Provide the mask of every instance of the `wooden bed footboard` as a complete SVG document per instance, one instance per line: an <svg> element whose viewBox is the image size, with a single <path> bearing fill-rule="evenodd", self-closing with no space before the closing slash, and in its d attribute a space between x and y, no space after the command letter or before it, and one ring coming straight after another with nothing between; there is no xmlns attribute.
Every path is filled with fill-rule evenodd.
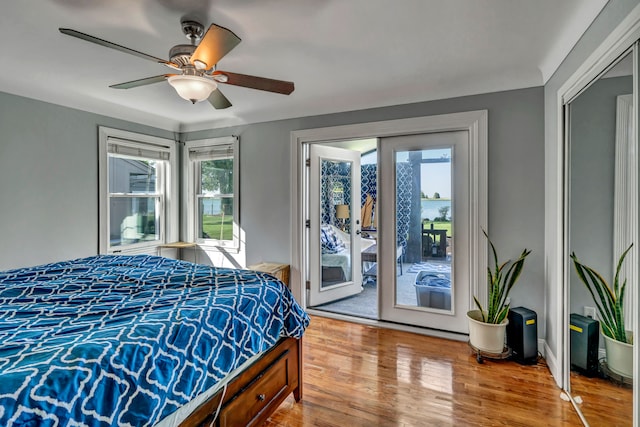
<svg viewBox="0 0 640 427"><path fill-rule="evenodd" d="M230 381L224 394L220 391L214 395L192 412L179 426L183 427L210 426L222 398L222 403L220 412L213 426L221 427L240 426L259 426L271 415L292 391L296 401L300 401L302 397L302 339L288 338L281 338L276 345L255 362Z"/></svg>

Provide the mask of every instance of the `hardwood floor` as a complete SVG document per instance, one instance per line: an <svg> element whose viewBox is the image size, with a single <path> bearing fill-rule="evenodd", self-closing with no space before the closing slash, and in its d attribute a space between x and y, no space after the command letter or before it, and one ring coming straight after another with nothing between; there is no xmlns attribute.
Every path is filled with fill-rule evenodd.
<svg viewBox="0 0 640 427"><path fill-rule="evenodd" d="M264 425L269 426L484 426L492 425L513 426L582 426L570 403L560 398L560 391L542 359L536 366L523 366L511 361L486 361L480 365L466 343L377 328L314 316L304 338L304 393L302 401L296 404L291 395Z"/></svg>
<svg viewBox="0 0 640 427"><path fill-rule="evenodd" d="M633 415L633 392L632 388L628 386L618 385L610 381L600 378L587 378L572 371L570 380L572 393L574 397L579 396L583 402L579 405L585 418L591 426L631 426Z"/></svg>

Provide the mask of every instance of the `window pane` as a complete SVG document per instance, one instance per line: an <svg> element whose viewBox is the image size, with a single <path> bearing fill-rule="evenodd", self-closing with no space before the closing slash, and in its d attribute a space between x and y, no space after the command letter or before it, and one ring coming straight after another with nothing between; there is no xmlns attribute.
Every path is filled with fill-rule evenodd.
<svg viewBox="0 0 640 427"><path fill-rule="evenodd" d="M206 195L233 194L233 159L229 158L230 159L223 159L203 161L201 163L201 188L200 193Z"/></svg>
<svg viewBox="0 0 640 427"><path fill-rule="evenodd" d="M232 197L212 198L214 197L201 197L199 200L198 234L199 238L222 240L233 240L233 205L234 201Z"/></svg>
<svg viewBox="0 0 640 427"><path fill-rule="evenodd" d="M352 161L342 161L321 159L320 202L320 214L321 218L320 231L320 244L322 280L320 284L322 288L338 286L345 282L349 282L353 280L352 268L357 268L350 263L353 256L351 249L350 218L353 214L350 202L351 190L351 173L353 165ZM368 262L364 268L369 271L373 264Z"/></svg>
<svg viewBox="0 0 640 427"><path fill-rule="evenodd" d="M156 186L157 168L158 162L143 160L118 157L109 155L109 193L156 193Z"/></svg>
<svg viewBox="0 0 640 427"><path fill-rule="evenodd" d="M396 152L396 221L397 239L396 260L410 264L409 271L416 274L405 276L411 279L408 283L404 277L398 276L396 291L396 300L399 305L423 307L429 309L450 311L455 306L454 295L455 284L452 278L451 273L454 260L452 254L454 230L453 213L454 207L452 190L453 148L426 149Z"/></svg>
<svg viewBox="0 0 640 427"><path fill-rule="evenodd" d="M111 246L117 246L148 241L157 241L160 239L157 209L159 198L155 197L122 197L112 196L110 199L110 242Z"/></svg>

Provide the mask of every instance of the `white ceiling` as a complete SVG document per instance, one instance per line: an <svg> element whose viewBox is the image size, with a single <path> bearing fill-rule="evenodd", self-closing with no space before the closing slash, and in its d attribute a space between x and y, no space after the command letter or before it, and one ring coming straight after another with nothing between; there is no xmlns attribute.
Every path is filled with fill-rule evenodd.
<svg viewBox="0 0 640 427"><path fill-rule="evenodd" d="M603 7L607 0L173 0L5 0L0 8L0 34L4 67L0 80L0 91L11 93L175 131L187 131L447 98L465 95L543 85ZM198 18L207 27L210 21L234 31L243 41L218 63L218 69L295 82L295 91L289 96L220 84L220 88L234 106L225 110L215 110L206 102L193 105L179 97L166 82L127 90L110 89L108 85L171 72L162 65L61 34L58 27L68 27L166 60L172 45L188 43L179 26L182 17Z"/></svg>

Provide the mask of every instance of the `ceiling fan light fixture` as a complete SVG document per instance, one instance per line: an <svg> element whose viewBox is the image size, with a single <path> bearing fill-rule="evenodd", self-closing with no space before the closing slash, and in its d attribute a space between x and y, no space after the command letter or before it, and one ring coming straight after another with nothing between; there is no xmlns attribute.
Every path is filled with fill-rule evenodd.
<svg viewBox="0 0 640 427"><path fill-rule="evenodd" d="M172 76L167 79L170 85L173 86L180 97L193 103L200 102L207 99L213 91L217 89L217 84L212 80L204 77L188 75L175 75L177 76Z"/></svg>

